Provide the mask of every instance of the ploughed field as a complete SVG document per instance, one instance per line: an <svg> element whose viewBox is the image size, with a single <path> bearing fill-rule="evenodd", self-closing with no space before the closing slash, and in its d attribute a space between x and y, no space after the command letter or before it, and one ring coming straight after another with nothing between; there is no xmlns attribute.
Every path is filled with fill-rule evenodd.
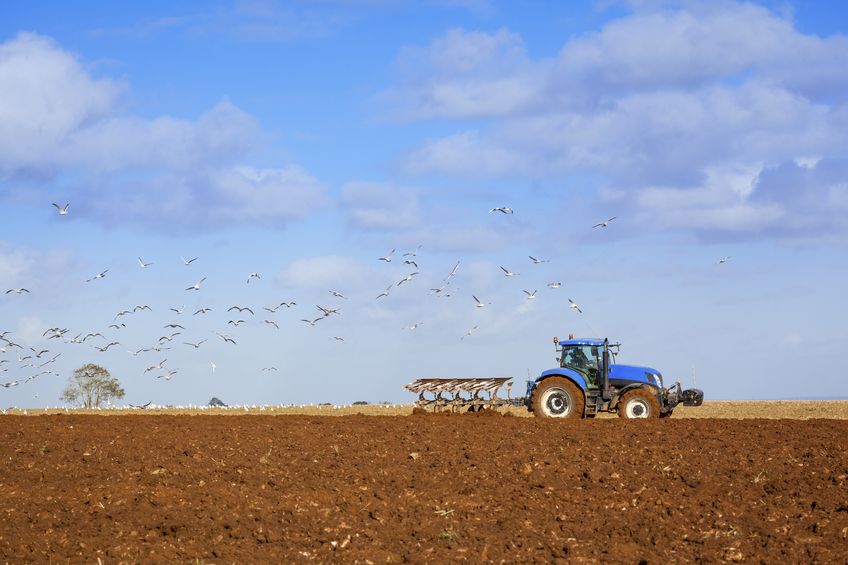
<svg viewBox="0 0 848 565"><path fill-rule="evenodd" d="M364 416L291 416L129 415L109 417L89 415L0 416L0 562L200 562L207 563L290 562L498 562L655 563L691 562L848 563L848 420L706 419L552 421L481 413L464 415Z"/></svg>

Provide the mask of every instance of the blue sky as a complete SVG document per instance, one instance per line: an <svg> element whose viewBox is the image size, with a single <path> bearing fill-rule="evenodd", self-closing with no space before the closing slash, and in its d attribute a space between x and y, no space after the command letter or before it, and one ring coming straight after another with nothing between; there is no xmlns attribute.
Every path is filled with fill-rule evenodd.
<svg viewBox="0 0 848 565"><path fill-rule="evenodd" d="M0 290L25 287L31 292L0 294L0 330L16 343L62 356L45 368L27 367L15 347L0 353L0 382L21 382L0 390L0 406L54 406L73 369L87 362L102 364L123 382L129 403L204 404L214 395L230 403L412 401L401 385L420 376L511 375L517 383L554 365L553 335L598 335L623 343L620 362L650 365L690 386L693 372L708 398L848 397L840 356L848 340L845 301L848 188L848 18L843 3L606 1L517 3L480 0L329 0L312 2L68 3L4 2L0 19ZM168 349L129 354L157 344L170 322L185 326ZM162 361L177 372L167 381L143 370ZM319 316L317 305L341 310L312 326L301 321ZM74 335L101 331L107 340L67 343ZM458 260L461 266L441 297L435 292ZM115 318L116 313L142 303L153 309ZM51 327L68 328L63 340L41 335ZM232 305L251 306L255 316L226 311ZM401 254L417 250L416 266L403 264ZM52 203L70 203L68 216L58 216ZM512 207L513 215L488 212L499 205ZM569 297L582 306L582 315L568 308ZM184 290L205 276L201 291ZM284 300L298 305L267 312ZM120 341L104 353L91 347ZM472 295L492 304L476 309ZM377 260L396 248L392 263ZM591 227L615 215L607 228ZM107 268L106 278L84 282ZM506 278L501 265L521 275Z"/></svg>

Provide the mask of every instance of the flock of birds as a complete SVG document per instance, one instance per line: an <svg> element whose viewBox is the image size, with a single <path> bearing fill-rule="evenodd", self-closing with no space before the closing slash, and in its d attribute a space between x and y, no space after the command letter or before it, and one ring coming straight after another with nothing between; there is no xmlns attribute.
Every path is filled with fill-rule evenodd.
<svg viewBox="0 0 848 565"><path fill-rule="evenodd" d="M137 357L143 354L162 354L162 359L145 367L142 373L168 382L179 373L179 368L170 367L165 352L178 344L198 351L214 335L221 340L221 346L238 345L236 337L223 331L213 331L209 338L189 339L184 335L186 328L183 324L171 321L163 326L161 334L146 347L126 350L128 354ZM16 353L18 366L16 373L30 372L26 377L0 382L0 387L9 388L18 386L45 375L60 375L50 367L63 355L48 348L30 347L17 341L9 330L0 332L0 354ZM48 341L55 340L69 344L82 345L87 344L100 353L123 346L115 334L126 328L128 317L145 311L152 312L151 305L138 304L119 311L105 331L110 337L99 331L78 332L72 338L70 328L54 327L46 329L41 337ZM403 253L399 259L413 270L375 295L374 300L380 300L390 296L392 291L412 282L419 275L418 260L419 245L415 250ZM233 305L225 310L229 319L225 325L236 328L256 318L256 311L249 306ZM456 292L453 282L461 266L458 260L438 286L430 288L429 292L440 298L448 298ZM331 317L340 315L342 308L316 305L316 316L303 317L299 320L312 328ZM262 307L266 314L260 324L279 330L279 325L273 317L281 308L291 309L298 304L291 300ZM183 290L188 293L199 293L208 277L204 276ZM84 283L94 283L107 277L109 270L105 269L86 279ZM204 316L213 311L211 307L203 306L191 312L191 317ZM10 372L11 360L0 357L0 375ZM388 254L376 260L390 265L395 260L396 249L392 249ZM60 205L53 203L59 216L68 216L70 204ZM490 213L512 215L515 211L509 207L491 208ZM481 309L491 305L472 293L475 308ZM5 294L31 294L29 289L22 287L5 290ZM592 229L607 229L616 216L593 225ZM261 275L255 271L246 275L245 284L261 280ZM347 296L335 289L329 289L329 293L335 300L348 300ZM580 315L584 312L572 298L568 298L568 307ZM536 300L538 290L522 290L527 301ZM199 257L180 258L184 267L192 267ZM510 278L521 274L500 265L503 276ZM184 306L169 309L175 317L187 315ZM534 256L527 256L533 265L542 265L550 261ZM155 264L138 257L138 268L149 269ZM547 282L548 289L556 290L564 286L558 281ZM423 325L422 320L403 328L414 332ZM458 338L464 339L472 335L479 327L475 325ZM260 371L271 373L279 370L274 366L265 366ZM345 341L344 336L335 335L329 338L339 343ZM208 361L213 374L217 367L214 361ZM729 256L720 258L719 264L724 264L730 260Z"/></svg>

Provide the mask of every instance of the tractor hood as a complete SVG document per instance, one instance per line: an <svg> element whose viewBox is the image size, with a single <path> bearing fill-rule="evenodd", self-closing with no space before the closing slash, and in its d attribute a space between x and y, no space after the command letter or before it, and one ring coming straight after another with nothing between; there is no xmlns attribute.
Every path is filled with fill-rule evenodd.
<svg viewBox="0 0 848 565"><path fill-rule="evenodd" d="M636 366L617 364L611 364L609 372L609 377L611 381L616 381L639 382L662 386L662 382L657 382L652 375L662 376L658 370L648 367Z"/></svg>

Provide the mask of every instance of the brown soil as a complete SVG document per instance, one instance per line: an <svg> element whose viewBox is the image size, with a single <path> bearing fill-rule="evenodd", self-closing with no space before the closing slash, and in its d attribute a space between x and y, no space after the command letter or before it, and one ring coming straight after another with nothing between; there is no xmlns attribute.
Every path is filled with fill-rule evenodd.
<svg viewBox="0 0 848 565"><path fill-rule="evenodd" d="M743 562L770 563L848 563L848 420L607 420L557 422L481 415L464 417L158 416L7 416L0 418L0 561L16 562L212 562L216 563L299 562L544 562L603 563Z"/></svg>

